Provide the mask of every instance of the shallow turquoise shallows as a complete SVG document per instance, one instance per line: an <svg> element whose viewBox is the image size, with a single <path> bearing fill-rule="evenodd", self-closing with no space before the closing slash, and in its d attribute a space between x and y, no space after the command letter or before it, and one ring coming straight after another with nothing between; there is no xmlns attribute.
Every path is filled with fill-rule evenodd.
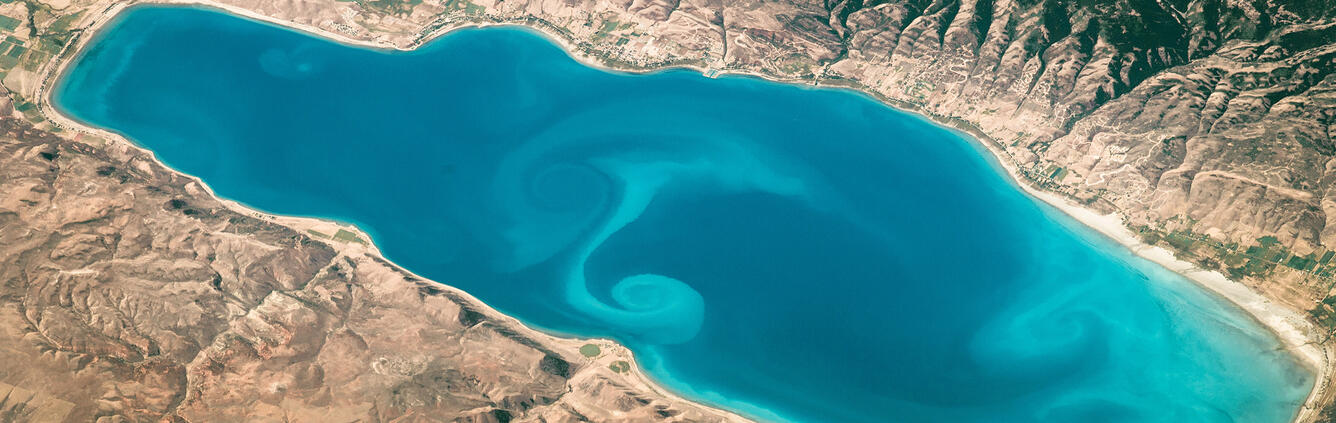
<svg viewBox="0 0 1336 423"><path fill-rule="evenodd" d="M1314 381L1267 331L1237 310L1163 268L1152 265L1024 195L967 139L852 92L806 88L737 77L711 79L683 70L631 76L586 67L540 36L519 28L461 30L409 53L349 47L270 25L196 8L136 7L108 27L60 82L53 97L59 110L83 122L123 133L175 168L202 178L221 195L272 213L325 217L359 224L390 259L424 276L456 286L537 327L562 334L615 337L632 347L652 377L679 393L760 419L822 422L1288 422Z"/></svg>

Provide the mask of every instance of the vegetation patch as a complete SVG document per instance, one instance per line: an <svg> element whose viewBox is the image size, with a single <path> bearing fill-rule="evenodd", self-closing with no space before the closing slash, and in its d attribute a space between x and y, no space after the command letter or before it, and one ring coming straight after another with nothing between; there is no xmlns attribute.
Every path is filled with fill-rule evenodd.
<svg viewBox="0 0 1336 423"><path fill-rule="evenodd" d="M1236 280L1251 278L1269 278L1279 271L1296 271L1304 274L1320 287L1335 284L1336 268L1331 263L1336 257L1336 251L1318 251L1299 256L1287 249L1275 236L1264 236L1256 239L1256 244L1242 246L1234 241L1226 243L1190 229L1181 229L1172 231L1142 225L1134 228L1141 240L1147 244L1164 246L1172 249L1177 256L1190 261L1206 269L1221 271ZM1326 309L1336 307L1333 302L1325 302L1310 311L1316 319L1336 329L1336 315L1326 316L1335 312ZM1330 322L1323 320L1330 317Z"/></svg>
<svg viewBox="0 0 1336 423"><path fill-rule="evenodd" d="M579 348L579 352L586 357L593 358L601 355L601 349L597 345L593 344L585 344Z"/></svg>
<svg viewBox="0 0 1336 423"><path fill-rule="evenodd" d="M0 15L0 30L9 31L13 31L21 24L20 20L12 17Z"/></svg>
<svg viewBox="0 0 1336 423"><path fill-rule="evenodd" d="M333 239L343 242L355 242L361 244L367 244L367 242L363 240L354 233L343 229L339 229L333 237Z"/></svg>

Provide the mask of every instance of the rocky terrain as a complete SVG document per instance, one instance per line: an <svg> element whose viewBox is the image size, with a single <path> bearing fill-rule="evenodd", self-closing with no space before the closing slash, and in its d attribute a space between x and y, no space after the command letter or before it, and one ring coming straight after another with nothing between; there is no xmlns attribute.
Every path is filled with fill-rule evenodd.
<svg viewBox="0 0 1336 423"><path fill-rule="evenodd" d="M1121 213L1150 242L1168 246L1206 267L1220 270L1333 325L1328 299L1336 266L1330 253L1336 244L1336 161L1336 140L1336 4L1328 0L1236 1L1199 0L1033 1L650 1L482 2L481 18L508 21L539 19L598 60L625 67L653 67L675 64L760 74L781 79L854 87L981 135L1001 149L1031 183L1068 195L1097 210Z"/></svg>
<svg viewBox="0 0 1336 423"><path fill-rule="evenodd" d="M587 60L630 70L681 66L856 88L981 136L1034 185L1066 195L1096 210L1119 213L1146 242L1167 247L1205 268L1219 270L1282 303L1307 312L1328 331L1336 331L1336 138L1336 3L1331 0L842 0L217 0L225 6L359 41L410 49L452 28L479 23L520 23L552 33ZM499 420L546 415L604 420L593 404L624 403L627 416L654 417L662 405L675 420L709 413L659 396L629 377L570 355L570 343L530 333L498 316L470 325L469 300L449 292L415 294L421 285L352 243L316 241L279 223L227 211L183 177L175 176L116 142L85 135L78 141L51 120L40 98L59 68L114 7L132 2L101 0L23 0L0 5L0 65L9 102L9 140L0 157L0 257L4 279L3 336L25 341L1 342L0 389L24 393L3 409L71 416L197 416L205 406L224 415L297 416L313 404L380 419L452 416ZM468 374L486 366L509 369L500 375ZM390 364L362 359L404 353ZM567 374L551 371L553 359L569 364Z"/></svg>
<svg viewBox="0 0 1336 423"><path fill-rule="evenodd" d="M317 239L338 226L317 222L301 231L260 216L240 214L220 203L192 179L167 170L139 149L83 143L31 128L25 121L0 119L0 422L236 421L455 421L459 422L732 421L740 419L661 394L628 366L628 351L603 340L593 344L541 335L497 314L461 292L408 275L358 243Z"/></svg>
<svg viewBox="0 0 1336 423"><path fill-rule="evenodd" d="M1336 193L1333 131L1336 126L1336 2L1329 0L1227 1L1211 0L1010 1L1006 0L885 1L543 0L392 0L341 2L330 0L219 0L219 4L350 39L409 49L453 28L480 23L520 23L552 32L589 60L622 68L649 69L671 66L760 74L779 79L853 87L975 133L995 144L1031 183L1070 196L1097 210L1119 213L1151 243L1168 246L1205 267L1223 271L1336 327L1336 309L1325 303L1336 277ZM0 7L26 19L10 37L47 47L45 66L11 68L4 80L22 117L43 121L38 99L61 58L69 58L86 28L106 16L96 13L127 2L96 1L55 6L30 0ZM25 66L32 54L45 54L35 48L18 57Z"/></svg>

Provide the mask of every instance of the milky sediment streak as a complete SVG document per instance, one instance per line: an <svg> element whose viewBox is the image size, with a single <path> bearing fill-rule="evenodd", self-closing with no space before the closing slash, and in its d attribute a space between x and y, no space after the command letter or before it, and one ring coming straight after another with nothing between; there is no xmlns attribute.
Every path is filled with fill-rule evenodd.
<svg viewBox="0 0 1336 423"><path fill-rule="evenodd" d="M739 78L708 79L686 71L629 75L590 70L531 32L496 28L455 33L408 53L358 49L219 14L189 9L135 8L114 24L56 86L52 103L77 119L126 134L169 165L201 178L220 195L279 214L313 215L354 222L369 233L387 258L431 279L456 286L528 323L563 333L618 338L634 349L644 369L677 391L768 420L878 422L1285 422L1293 414L1313 381L1257 323L1170 273L1089 232L1023 195L961 137L857 95ZM248 275L274 271L235 264L218 266L219 274Z"/></svg>
<svg viewBox="0 0 1336 423"><path fill-rule="evenodd" d="M516 271L548 260L562 251L573 251L564 273L565 298L573 308L643 342L672 345L692 339L700 329L705 311L704 298L687 283L663 274L634 274L622 278L610 288L611 304L591 293L586 278L586 265L591 254L616 232L637 219L662 190L717 191L756 191L787 197L801 207L811 203L811 186L819 178L786 160L786 166L771 153L735 134L718 134L706 139L647 117L618 115L625 120L612 127L643 130L608 132L590 128L608 127L594 118L607 115L597 110L559 122L530 140L506 158L498 168L493 190L510 224L500 232L510 250L498 255L506 258L497 270Z"/></svg>

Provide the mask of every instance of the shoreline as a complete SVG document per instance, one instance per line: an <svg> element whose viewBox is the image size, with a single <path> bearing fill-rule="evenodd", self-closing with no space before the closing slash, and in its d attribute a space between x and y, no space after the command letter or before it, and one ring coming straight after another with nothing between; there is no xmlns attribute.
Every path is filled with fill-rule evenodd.
<svg viewBox="0 0 1336 423"><path fill-rule="evenodd" d="M175 169L158 159L155 153L134 143L124 136L110 131L85 125L59 112L50 103L52 75L58 80L101 28L129 7L145 4L212 7L233 14L230 6L216 4L210 0L165 0L131 4L118 4L103 10L85 30L88 36L66 47L56 56L57 64L43 73L38 90L39 107L45 117L55 125L72 131L105 138L109 141L141 152L171 171L188 178L197 186L226 207L236 212L292 228L301 232L309 229L332 225L350 231L368 243L342 242L312 238L333 248L341 254L360 253L384 260L396 269L421 280L429 282L483 308L486 312L528 332L574 349L583 344L592 343L613 347L605 356L610 357L625 354L630 365L629 378L636 384L670 401L691 404L716 415L726 422L751 422L755 420L731 411L697 400L686 398L668 389L650 376L640 364L633 351L617 340L605 338L587 338L561 335L539 330L511 315L500 311L469 293L456 287L420 275L395 263L383 255L369 234L354 224L321 217L276 215L246 205L219 195L202 179ZM284 23L249 11L235 14L291 29ZM338 35L312 29L307 32L323 37ZM350 45L384 47L374 43L349 42ZM76 48L73 56L65 56L70 47ZM591 360L591 364L606 357Z"/></svg>
<svg viewBox="0 0 1336 423"><path fill-rule="evenodd" d="M1134 255L1174 272L1210 294L1232 304L1271 333L1299 364L1314 373L1313 386L1291 422L1299 423L1314 422L1322 410L1321 404L1328 401L1333 373L1333 346L1320 338L1321 334L1317 327L1299 311L1273 301L1240 282L1232 280L1218 271L1205 269L1176 257L1173 252L1162 247L1144 244L1124 223L1124 218L1118 213L1103 214L1081 206L1068 198L1033 187L1022 181L1014 164L1003 161L1001 153L981 139L975 140L993 155L989 159L1004 170L1011 182L1036 201L1054 208L1095 232L1128 250Z"/></svg>
<svg viewBox="0 0 1336 423"><path fill-rule="evenodd" d="M968 122L929 113L914 104L888 98L864 87L855 80L825 78L824 70L812 80L780 77L751 71L680 64L641 68L611 66L601 62L588 51L555 30L529 22L453 22L419 33L415 39L404 47L385 41L362 40L306 24L274 18L251 10L210 0L146 0L113 4L96 13L74 42L65 46L42 69L34 98L42 115L58 128L100 137L142 152L165 167L192 180L211 196L235 211L298 229L334 224L367 240L366 244L326 242L337 250L356 249L393 263L381 253L370 236L354 224L325 218L275 215L217 195L203 180L164 165L152 151L141 147L120 134L83 124L57 110L51 102L52 88L105 26L128 9L143 5L201 7L299 32L344 45L382 50L411 51L458 30L496 26L519 27L537 34L557 45L580 64L605 71L632 74L645 74L679 69L698 72L708 77L729 76L751 77L773 82L847 91L868 97L896 111L909 114L955 133L969 143L986 151L985 160L1000 168L1010 182L1037 202L1048 205L1142 258L1178 274L1207 292L1234 305L1273 334L1296 361L1315 374L1314 385L1291 422L1313 422L1332 397L1330 386L1335 370L1336 347L1324 341L1316 325L1300 311L1265 297L1243 283L1232 280L1218 271L1206 270L1176 257L1173 252L1162 247L1144 244L1125 224L1120 213L1101 214L1059 194L1033 186L1022 178L1019 168L992 138ZM746 417L701 401L684 398L672 392L645 372L630 350L616 340L565 336L538 330L510 315L500 312L463 290L420 276L396 264L396 268L423 280L435 282L519 326L550 338L567 341L611 343L628 354L634 379L649 390L672 400L691 403L712 411L729 421L750 421ZM431 28L438 20L424 27Z"/></svg>

